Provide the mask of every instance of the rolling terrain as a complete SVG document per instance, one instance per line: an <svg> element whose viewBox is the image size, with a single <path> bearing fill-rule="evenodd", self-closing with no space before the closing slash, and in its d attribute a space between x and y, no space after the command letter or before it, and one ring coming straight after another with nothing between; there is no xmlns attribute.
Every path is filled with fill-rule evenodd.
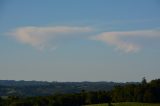
<svg viewBox="0 0 160 106"><path fill-rule="evenodd" d="M123 85L123 83L105 82L55 82L37 81L24 81L6 80L0 80L0 96L34 96L43 96L52 95L56 93L78 93L82 91L82 90L91 91L97 91L101 90L108 91L112 89L115 85Z"/></svg>
<svg viewBox="0 0 160 106"><path fill-rule="evenodd" d="M140 103L132 102L134 103L130 102L125 102L123 103L113 103L112 106L160 106L160 103ZM108 106L108 104L96 104L94 105L85 105L88 106Z"/></svg>

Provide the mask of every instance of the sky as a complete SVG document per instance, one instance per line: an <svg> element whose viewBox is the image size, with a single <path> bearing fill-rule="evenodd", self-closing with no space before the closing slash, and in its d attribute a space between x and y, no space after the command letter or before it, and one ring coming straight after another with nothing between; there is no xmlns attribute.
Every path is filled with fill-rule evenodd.
<svg viewBox="0 0 160 106"><path fill-rule="evenodd" d="M50 81L64 81L62 82L71 81L73 82L78 81L112 81L121 82L140 81L144 76L149 81L155 79L160 78L160 4L160 0L1 0L0 3L0 80L27 80Z"/></svg>

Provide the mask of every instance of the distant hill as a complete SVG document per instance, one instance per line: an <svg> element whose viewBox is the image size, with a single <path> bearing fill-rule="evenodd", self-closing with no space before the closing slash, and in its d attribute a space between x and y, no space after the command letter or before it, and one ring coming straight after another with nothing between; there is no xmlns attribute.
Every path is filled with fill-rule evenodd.
<svg viewBox="0 0 160 106"><path fill-rule="evenodd" d="M100 91L98 90L108 91L112 89L115 85L124 85L124 83L106 82L56 82L38 81L25 81L5 80L0 80L0 96L8 96L12 95L21 96L42 96L51 95L57 93L77 93L83 91L81 90L92 91Z"/></svg>

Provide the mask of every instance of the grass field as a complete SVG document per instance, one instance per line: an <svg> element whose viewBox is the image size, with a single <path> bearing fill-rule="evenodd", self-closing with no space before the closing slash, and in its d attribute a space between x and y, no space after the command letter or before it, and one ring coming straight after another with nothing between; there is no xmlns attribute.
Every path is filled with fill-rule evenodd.
<svg viewBox="0 0 160 106"><path fill-rule="evenodd" d="M127 102L123 103L112 103L113 106L160 106L160 102L159 104L149 103L134 103ZM85 105L88 106L108 106L108 104L96 104L94 105Z"/></svg>

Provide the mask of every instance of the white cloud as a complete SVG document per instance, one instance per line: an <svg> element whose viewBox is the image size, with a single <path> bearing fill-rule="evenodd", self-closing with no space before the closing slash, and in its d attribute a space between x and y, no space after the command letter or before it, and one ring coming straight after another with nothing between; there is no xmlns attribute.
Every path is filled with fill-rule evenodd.
<svg viewBox="0 0 160 106"><path fill-rule="evenodd" d="M23 27L17 28L7 33L9 35L16 39L18 41L24 44L27 44L40 50L42 50L47 47L50 46L50 49L51 51L56 49L58 47L54 45L50 45L50 43L49 42L54 40L57 38L63 37L65 36L69 37L74 34L75 35L79 35L79 33L93 32L93 29L89 27L73 27L67 26L49 27L43 27L29 26L25 26L27 27ZM126 53L134 52L138 52L141 48L141 45L134 42L130 42L132 41L127 39L131 39L135 37L137 38L141 37L142 38L146 38L150 37L152 38L156 37L160 37L160 30L158 29L156 30L148 30L130 31L119 31L107 32L103 32L101 33L96 36L90 36L91 40L96 40L104 42L109 45L115 46L115 50L119 50Z"/></svg>
<svg viewBox="0 0 160 106"><path fill-rule="evenodd" d="M160 31L158 30L142 30L138 31L131 31L115 32L104 32L96 36L91 37L92 40L98 40L106 43L110 45L114 45L116 48L116 50L118 50L122 51L126 53L132 52L136 52L140 50L141 49L140 45L138 45L135 43L128 41L123 40L123 38L140 37L160 37Z"/></svg>
<svg viewBox="0 0 160 106"><path fill-rule="evenodd" d="M17 39L20 42L26 44L28 44L41 50L42 49L46 47L48 43L48 42L50 39L54 39L60 36L68 35L72 33L79 33L86 32L90 32L92 29L88 27L71 27L67 26L51 27L40 27L30 26L26 26L28 27L23 27L17 28L7 34L10 35Z"/></svg>

